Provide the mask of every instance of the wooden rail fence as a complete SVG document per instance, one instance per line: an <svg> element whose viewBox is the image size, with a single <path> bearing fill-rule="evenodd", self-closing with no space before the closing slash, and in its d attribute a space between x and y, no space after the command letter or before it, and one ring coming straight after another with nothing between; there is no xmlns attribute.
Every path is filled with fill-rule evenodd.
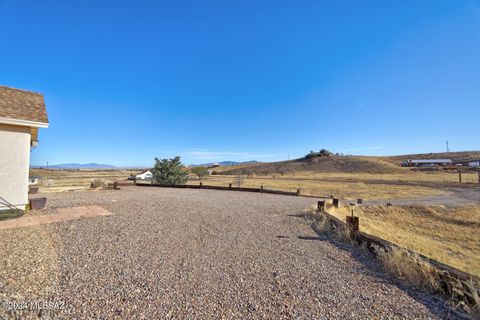
<svg viewBox="0 0 480 320"><path fill-rule="evenodd" d="M300 189L297 189L295 192L287 191L264 189L262 185L260 188L235 187L230 183L228 187L226 186L218 186L204 185L200 181L199 185L168 185L152 183L138 183L137 181L136 186L149 187L156 187L175 188L198 189L209 189L213 190L234 191L253 192L262 193L283 195L308 197L315 198L327 198L321 196L303 195Z"/></svg>

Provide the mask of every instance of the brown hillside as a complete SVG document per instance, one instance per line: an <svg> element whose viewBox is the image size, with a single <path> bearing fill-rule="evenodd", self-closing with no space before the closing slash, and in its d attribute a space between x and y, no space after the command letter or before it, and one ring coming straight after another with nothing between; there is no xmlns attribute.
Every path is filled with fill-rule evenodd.
<svg viewBox="0 0 480 320"><path fill-rule="evenodd" d="M341 172L354 173L358 172L381 173L392 173L402 171L402 168L388 161L376 157L354 156L334 156L330 157L325 157L303 158L287 161L267 163L259 163L223 170L219 174L229 175L246 174L276 174L296 172L306 171L323 172Z"/></svg>

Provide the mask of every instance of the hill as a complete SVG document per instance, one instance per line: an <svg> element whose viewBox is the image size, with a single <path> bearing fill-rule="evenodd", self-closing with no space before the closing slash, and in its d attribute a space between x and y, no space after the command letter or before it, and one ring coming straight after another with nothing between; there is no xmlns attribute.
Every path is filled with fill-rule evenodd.
<svg viewBox="0 0 480 320"><path fill-rule="evenodd" d="M392 162L384 160L378 157L354 156L333 156L329 157L324 157L302 158L286 161L267 163L258 163L250 165L246 165L236 166L232 168L218 170L219 174L229 175L244 174L277 174L306 171L321 172L347 172L354 173L358 172L381 173L391 173L403 171L402 169Z"/></svg>

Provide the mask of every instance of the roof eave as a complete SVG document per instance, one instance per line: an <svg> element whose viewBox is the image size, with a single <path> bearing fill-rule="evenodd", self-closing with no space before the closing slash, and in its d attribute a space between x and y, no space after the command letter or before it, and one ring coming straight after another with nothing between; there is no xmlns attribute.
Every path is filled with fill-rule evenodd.
<svg viewBox="0 0 480 320"><path fill-rule="evenodd" d="M47 128L49 127L49 123L39 122L26 120L20 119L16 119L4 117L0 117L0 123L14 125L31 127L40 128Z"/></svg>

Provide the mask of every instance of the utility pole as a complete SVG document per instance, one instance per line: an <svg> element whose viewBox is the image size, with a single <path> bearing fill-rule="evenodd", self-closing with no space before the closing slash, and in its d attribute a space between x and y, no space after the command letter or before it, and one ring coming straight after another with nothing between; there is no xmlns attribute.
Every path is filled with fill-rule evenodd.
<svg viewBox="0 0 480 320"><path fill-rule="evenodd" d="M446 152L449 153L450 151L449 147L449 143L447 139L446 142Z"/></svg>
<svg viewBox="0 0 480 320"><path fill-rule="evenodd" d="M47 169L48 171L49 164L48 160L47 163Z"/></svg>

